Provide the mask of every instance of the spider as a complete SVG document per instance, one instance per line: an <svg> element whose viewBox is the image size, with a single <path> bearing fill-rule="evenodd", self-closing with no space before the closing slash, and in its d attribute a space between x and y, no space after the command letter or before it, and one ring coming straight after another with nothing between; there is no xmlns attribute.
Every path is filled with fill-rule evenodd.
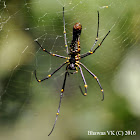
<svg viewBox="0 0 140 140"><path fill-rule="evenodd" d="M87 87L88 87L82 70L81 66L92 76L95 78L101 90L103 96L102 101L104 100L104 92L102 87L99 81L99 80L96 75L91 72L86 66L79 61L79 60L84 58L90 55L95 53L97 49L101 46L103 42L106 38L110 32L110 29L108 32L97 47L93 50L93 49L96 44L98 40L99 26L99 11L97 11L98 15L98 20L97 35L94 43L92 47L89 51L85 53L80 55L80 37L82 29L82 25L79 23L75 23L73 27L73 38L70 45L69 50L68 48L66 34L65 25L64 10L64 6L63 9L63 15L64 33L64 39L66 50L68 57L67 57L52 53L43 48L38 41L39 40L35 40L35 41L39 46L42 50L50 55L60 58L66 59L67 61L65 62L58 68L53 72L46 77L40 80L38 80L36 72L36 69L35 72L35 77L36 79L39 83L50 78L52 76L58 71L65 65L66 65L66 69L64 79L63 84L60 95L60 99L59 104L56 115L55 121L53 125L52 129L48 135L49 137L53 131L60 111L61 102L63 95L64 90L67 76L70 74L74 74L78 72L78 68L79 68L84 84L85 92L83 92L80 86L79 86L82 93L85 97L87 94ZM75 70L74 71L74 72L71 71Z"/></svg>

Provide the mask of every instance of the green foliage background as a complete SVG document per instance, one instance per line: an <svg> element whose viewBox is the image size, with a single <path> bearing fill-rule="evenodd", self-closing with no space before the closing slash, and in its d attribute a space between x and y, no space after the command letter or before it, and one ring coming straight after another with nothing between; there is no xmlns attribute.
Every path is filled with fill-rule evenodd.
<svg viewBox="0 0 140 140"><path fill-rule="evenodd" d="M90 0L85 1L75 0L76 1L68 0L64 1L60 0L53 0L49 1L41 0L28 0L21 1L11 0L3 1L0 1L0 33L0 98L0 140L28 140L32 139L37 140L55 139L68 140L89 140L93 139L104 140L108 139L127 140L131 139L136 140L140 139L140 91L140 62L140 16L139 12L140 4L139 0L130 1L124 0L110 1L98 0L100 1ZM96 35L97 23L97 9L100 13L100 24L99 43L111 28L111 32L104 42L102 47L93 55L81 60L91 71L97 75L104 89L105 95L105 99L102 103L100 89L94 79L84 70L83 70L88 86L88 97L83 97L80 92L78 86L83 84L80 75L73 75L68 78L61 107L60 115L53 133L50 137L47 136L51 129L54 122L59 100L59 95L63 81L65 68L64 68L50 79L40 84L36 82L34 75L34 70L37 69L38 77L45 77L50 72L54 70L64 61L56 58L52 58L42 52L34 42L36 38L43 46L49 50L62 55L66 54L63 47L64 44L63 35L62 7L65 6L65 15L67 35L69 45L72 38L72 28L75 22L81 22L83 27L81 38L81 43L82 53L89 51L93 43ZM112 131L114 130L129 131L136 131L136 136L88 136L88 131L101 132ZM108 4L109 8L102 8Z"/></svg>

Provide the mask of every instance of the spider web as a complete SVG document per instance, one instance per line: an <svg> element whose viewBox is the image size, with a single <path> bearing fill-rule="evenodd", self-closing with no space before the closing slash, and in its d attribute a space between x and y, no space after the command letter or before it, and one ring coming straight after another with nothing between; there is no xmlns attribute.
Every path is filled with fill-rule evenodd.
<svg viewBox="0 0 140 140"><path fill-rule="evenodd" d="M64 44L63 25L63 13L62 8L65 7L65 17L67 36L68 46L70 45L72 38L72 30L73 26L76 22L80 22L82 25L82 30L80 42L81 46L81 53L84 53L90 50L95 40L97 32L97 10L100 14L99 40L97 44L100 43L108 31L111 30L111 32L105 40L100 48L95 54L81 60L81 62L95 74L100 78L100 82L105 91L105 98L107 102L104 103L107 107L103 109L103 103L99 103L101 96L100 89L95 79L94 79L83 69L84 74L88 85L88 95L86 99L82 96L78 87L79 85L83 86L82 79L80 73L74 75L70 75L67 79L63 102L61 106L61 115L55 129L54 135L58 137L62 135L62 131L66 133L63 139L68 139L68 136L72 135L73 139L79 136L87 139L87 130L94 130L98 131L105 130L112 128L111 125L114 120L114 116L113 112L109 111L109 105L108 101L117 98L116 100L122 98L128 102L130 108L128 110L135 116L139 116L140 112L135 110L139 110L139 99L134 98L139 96L137 91L140 91L138 83L140 78L139 75L140 70L139 61L139 51L140 53L139 44L140 40L139 36L140 20L139 8L140 4L138 0L134 2L129 2L126 0L105 0L93 1L87 0L54 0L50 1L40 0L36 0L12 1L0 0L0 30L1 34L0 51L0 104L1 112L0 114L1 130L0 138L5 139L29 139L29 137L36 139L46 139L47 135L50 131L55 118L55 113L58 106L60 91L63 83L65 71L65 67L63 68L47 81L40 83L37 82L34 75L34 70L37 69L37 76L41 79L45 77L61 65L65 60L50 56L41 50L38 45L33 41L38 40L42 47L53 53L67 56ZM11 127L15 126L14 130L10 130L7 126ZM33 136L34 131L39 134ZM15 136L14 132L18 132L18 135ZM31 133L26 132L32 129ZM135 97L131 95L134 92ZM136 76L132 76L134 72ZM106 118L106 122L102 121ZM130 96L125 95L129 93ZM133 67L129 66L130 63ZM129 83L128 80L133 82Z"/></svg>

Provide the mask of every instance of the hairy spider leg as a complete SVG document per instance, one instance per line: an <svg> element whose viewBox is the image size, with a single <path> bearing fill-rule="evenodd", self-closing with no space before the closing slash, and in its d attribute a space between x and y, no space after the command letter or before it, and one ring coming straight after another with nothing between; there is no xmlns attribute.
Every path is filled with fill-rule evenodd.
<svg viewBox="0 0 140 140"><path fill-rule="evenodd" d="M66 50L67 54L69 53L68 50L67 40L66 35L65 23L64 12L64 6L63 9L63 18L64 30L64 38Z"/></svg>
<svg viewBox="0 0 140 140"><path fill-rule="evenodd" d="M92 51L90 51L86 53L81 55L81 58L83 58L94 53L95 53L95 52L102 44L108 35L109 35L110 31L109 29L109 31L103 39L99 45L98 43L98 46Z"/></svg>
<svg viewBox="0 0 140 140"><path fill-rule="evenodd" d="M87 87L88 87L83 73L82 69L79 64L76 63L77 66L79 67L80 71L84 84L85 89L85 93L82 92L82 93L85 97L87 94ZM80 89L82 90L81 87Z"/></svg>
<svg viewBox="0 0 140 140"><path fill-rule="evenodd" d="M94 45L92 47L90 50L91 51L93 51L93 49L96 44L98 40L99 27L99 11L97 11L98 15L98 25L97 30L97 34Z"/></svg>
<svg viewBox="0 0 140 140"><path fill-rule="evenodd" d="M86 69L86 66L80 62L78 63L83 66L91 75L95 78L98 84L99 85L103 96L102 101L104 100L104 91L99 81L99 80L96 75L91 72L87 67Z"/></svg>
<svg viewBox="0 0 140 140"><path fill-rule="evenodd" d="M45 78L41 80L38 80L36 73L36 69L35 72L35 77L38 82L41 82L47 79L48 79L59 70L68 62L64 62L62 65L53 72L50 74Z"/></svg>
<svg viewBox="0 0 140 140"><path fill-rule="evenodd" d="M36 39L35 41L44 52L46 52L52 56L55 56L61 58L68 59L68 57L63 56L56 54L52 54L54 53L49 52L41 46L41 45Z"/></svg>
<svg viewBox="0 0 140 140"><path fill-rule="evenodd" d="M66 70L65 75L63 85L61 91L59 104L58 109L56 114L56 118L53 126L51 132L47 135L50 136L53 131L55 127L58 116L60 111L61 101L62 99L65 86L66 80L68 73Z"/></svg>

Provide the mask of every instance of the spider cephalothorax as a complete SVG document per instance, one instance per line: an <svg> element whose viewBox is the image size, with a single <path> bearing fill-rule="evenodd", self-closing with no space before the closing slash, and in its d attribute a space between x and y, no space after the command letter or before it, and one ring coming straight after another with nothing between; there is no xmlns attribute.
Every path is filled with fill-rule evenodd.
<svg viewBox="0 0 140 140"><path fill-rule="evenodd" d="M95 78L100 88L103 95L102 101L103 99L104 101L104 95L103 88L102 88L100 83L99 80L96 75L89 70L86 66L79 61L79 60L96 52L97 49L101 46L103 42L110 32L109 30L108 32L102 40L95 49L93 49L96 44L98 40L99 24L99 11L98 14L98 20L97 35L94 43L91 49L86 53L80 55L80 36L82 29L82 25L79 23L75 23L73 27L73 38L70 45L69 50L68 48L66 34L65 26L64 11L64 6L63 8L63 14L64 32L64 38L66 50L68 57L63 56L56 54L51 53L47 51L47 50L43 48L37 40L35 40L42 50L51 55L54 56L65 59L67 59L67 61L65 62L58 68L53 72L46 77L41 80L38 80L36 73L36 69L35 72L35 77L38 82L41 82L47 79L48 79L60 69L65 65L67 65L66 68L64 80L63 85L61 91L59 104L56 115L56 118L52 129L48 136L53 132L55 126L60 110L61 101L62 99L65 86L67 75L72 74L74 74L78 72L78 68L79 68L84 84L85 92L82 91L81 86L80 88L83 95L86 96L87 94L87 84L82 70L81 66L93 77ZM71 70L74 70L74 72L72 71L71 73Z"/></svg>

